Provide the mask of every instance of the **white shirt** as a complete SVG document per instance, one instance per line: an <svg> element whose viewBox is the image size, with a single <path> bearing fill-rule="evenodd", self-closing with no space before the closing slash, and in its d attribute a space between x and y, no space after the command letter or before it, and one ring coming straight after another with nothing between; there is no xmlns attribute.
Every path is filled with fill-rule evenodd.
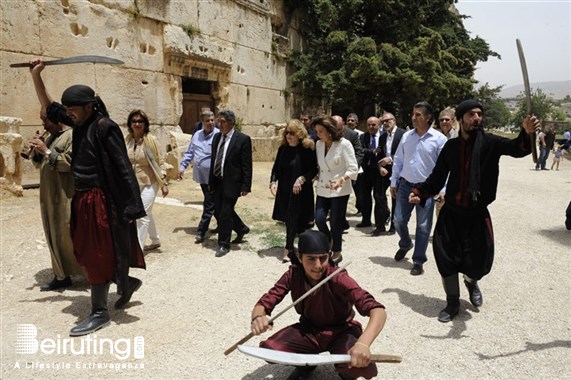
<svg viewBox="0 0 571 380"><path fill-rule="evenodd" d="M438 156L447 140L446 136L431 127L422 137L418 135L415 128L406 132L402 137L394 157L392 174L391 179L391 187L396 188L398 180L402 177L407 181L414 184L424 182L431 173L436 163Z"/></svg>
<svg viewBox="0 0 571 380"><path fill-rule="evenodd" d="M226 136L222 161L221 173L223 174L224 173L224 169L225 159L229 144L232 137L234 133L234 128L232 128L227 134ZM224 140L224 136L222 134L217 150L217 154L219 150L223 140Z"/></svg>
<svg viewBox="0 0 571 380"><path fill-rule="evenodd" d="M389 132L385 130L385 133L387 133L387 137L385 149L385 157L393 158L391 154L392 144L396 128L396 126L391 130L393 131Z"/></svg>

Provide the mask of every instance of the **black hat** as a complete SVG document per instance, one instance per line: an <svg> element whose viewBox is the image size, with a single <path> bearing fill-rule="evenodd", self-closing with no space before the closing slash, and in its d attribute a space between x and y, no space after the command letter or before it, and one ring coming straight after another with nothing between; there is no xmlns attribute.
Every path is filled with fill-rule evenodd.
<svg viewBox="0 0 571 380"><path fill-rule="evenodd" d="M484 109L482 105L479 101L478 101L474 99L469 99L462 102L457 106L455 111L456 119L460 121L465 113L474 108L480 108L483 113Z"/></svg>
<svg viewBox="0 0 571 380"><path fill-rule="evenodd" d="M64 106L68 106L83 105L90 103L97 103L97 101L94 90L87 86L83 85L73 85L65 90L62 95L61 101Z"/></svg>
<svg viewBox="0 0 571 380"><path fill-rule="evenodd" d="M329 240L325 234L321 232L317 231L305 231L299 235L298 250L299 254L310 253L329 253Z"/></svg>

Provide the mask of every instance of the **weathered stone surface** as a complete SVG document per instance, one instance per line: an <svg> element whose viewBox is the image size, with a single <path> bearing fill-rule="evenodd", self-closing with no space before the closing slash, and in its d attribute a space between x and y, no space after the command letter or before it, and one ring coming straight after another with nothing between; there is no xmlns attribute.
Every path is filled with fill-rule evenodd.
<svg viewBox="0 0 571 380"><path fill-rule="evenodd" d="M168 132L168 138L171 149L174 150L180 148L186 150L192 138L192 134L187 134L180 131L174 131L174 130Z"/></svg>
<svg viewBox="0 0 571 380"><path fill-rule="evenodd" d="M276 154L281 142L281 137L275 137L273 138L252 138L252 155L254 161L274 161Z"/></svg>
<svg viewBox="0 0 571 380"><path fill-rule="evenodd" d="M178 130L169 130L166 135L166 139L168 142L168 149L167 153L165 157L165 163L167 163L169 167L167 170L167 178L172 179L176 179L178 175L178 169L183 156L190 142L192 135L183 133L178 127Z"/></svg>
<svg viewBox="0 0 571 380"><path fill-rule="evenodd" d="M267 51L271 51L271 39L267 37L271 35L271 25L268 13L264 14L255 11L250 7L243 5L248 1L239 1L243 4L237 4L238 2L229 1L209 2L207 11L204 4L201 5L198 23L198 27L202 33L215 36L222 40L232 41L238 44L254 49Z"/></svg>
<svg viewBox="0 0 571 380"><path fill-rule="evenodd" d="M22 137L18 132L22 120L18 118L0 116L0 193L3 195L10 195L21 196L23 190L21 186L22 180L22 175L20 162L21 160L20 154L22 150Z"/></svg>
<svg viewBox="0 0 571 380"><path fill-rule="evenodd" d="M236 108L236 115L244 120L244 124L260 125L286 121L289 117L283 105L285 101L285 93L282 91L277 91L270 89L254 87L236 86L230 86L229 98L235 99L241 97L247 100L245 103L240 103L241 108Z"/></svg>
<svg viewBox="0 0 571 380"><path fill-rule="evenodd" d="M20 132L20 126L22 122L22 119L18 118L4 116L0 116L0 133L12 133L19 134Z"/></svg>
<svg viewBox="0 0 571 380"><path fill-rule="evenodd" d="M234 52L233 44L217 38L198 33L191 37L185 32L181 26L175 25L166 25L164 28L164 40L165 52L175 57L180 56L181 60L190 57L208 63L213 63L226 66L230 66L233 64Z"/></svg>
<svg viewBox="0 0 571 380"><path fill-rule="evenodd" d="M180 88L180 82L171 76L162 75L156 72L128 69L128 70L102 65L96 69L95 74L97 81L97 92L105 103L112 119L120 125L126 125L128 114L135 109L141 109L146 112L152 124L159 124L177 126L182 110L182 92ZM130 90L125 94L125 89ZM118 95L123 93L123 97Z"/></svg>
<svg viewBox="0 0 571 380"><path fill-rule="evenodd" d="M182 113L182 89L183 77L212 82L212 97L218 109L229 108L235 111L242 126L251 128L251 133L260 139L271 137L271 129L254 129L256 125L268 126L288 120L295 101L283 91L287 86L286 62L275 55L289 48L301 48L301 39L294 22L285 19L282 0L228 0L222 1L184 0L30 0L26 1L0 1L1 22L0 71L0 115L10 115L23 119L20 132L26 142L42 126L38 116L39 105L28 70L9 68L10 63L27 61L39 56L46 60L79 55L103 55L124 60L124 65L81 64L45 67L43 78L49 93L55 100L59 100L62 92L71 85L80 83L92 87L105 103L113 120L124 127L129 111L142 108L149 116L153 125L163 126L166 131L176 129ZM167 149L169 140L161 128L156 129L162 149ZM256 141L256 153L273 150ZM279 38L279 50L274 47ZM175 159L178 153L171 153Z"/></svg>
<svg viewBox="0 0 571 380"><path fill-rule="evenodd" d="M39 20L40 15L35 1L0 1L0 11L1 29L0 38L2 51L10 51L14 52L25 51L41 51ZM1 60L4 62L4 55Z"/></svg>
<svg viewBox="0 0 571 380"><path fill-rule="evenodd" d="M235 51L235 59L236 63L233 68L232 73L233 83L261 87L271 89L278 92L284 89L287 78L286 75L286 64L284 60L278 59L269 51L254 50L238 46Z"/></svg>
<svg viewBox="0 0 571 380"><path fill-rule="evenodd" d="M209 1L205 2L201 0L167 1L163 0L144 0L138 1L139 7L143 15L162 20L175 25L193 25L197 27L199 16L209 11L213 2ZM156 3L157 1L161 4L152 8L148 3Z"/></svg>

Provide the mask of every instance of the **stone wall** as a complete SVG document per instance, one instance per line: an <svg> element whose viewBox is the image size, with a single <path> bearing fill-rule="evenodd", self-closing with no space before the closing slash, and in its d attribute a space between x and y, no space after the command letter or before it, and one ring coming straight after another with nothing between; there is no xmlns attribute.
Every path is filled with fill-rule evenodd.
<svg viewBox="0 0 571 380"><path fill-rule="evenodd" d="M295 28L284 16L283 1L271 0L29 0L24 1L0 1L1 28L0 65L1 85L0 114L21 119L21 132L26 142L40 126L38 115L39 105L28 70L9 68L10 63L25 62L39 56L46 60L81 55L101 55L123 60L124 65L82 64L45 67L43 77L50 94L57 100L64 89L73 84L81 83L93 87L106 104L112 119L124 126L129 112L137 108L144 109L155 126L176 130L182 111L182 77L214 82L212 95L218 108L233 109L245 130L253 131L266 125L284 123L293 113L291 109L292 100L286 96L287 78L286 63L278 48L301 49L301 39ZM273 159L273 155L255 155L255 159ZM166 151L168 139L160 138Z"/></svg>

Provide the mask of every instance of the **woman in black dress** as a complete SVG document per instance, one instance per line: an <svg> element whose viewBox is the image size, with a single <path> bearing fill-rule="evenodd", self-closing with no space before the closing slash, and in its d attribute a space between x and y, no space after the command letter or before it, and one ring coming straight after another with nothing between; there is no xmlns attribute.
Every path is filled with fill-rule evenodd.
<svg viewBox="0 0 571 380"><path fill-rule="evenodd" d="M312 180L317 173L317 163L315 151L315 143L309 138L306 130L300 120L294 119L288 122L284 131L282 143L278 150L271 174L270 192L275 196L275 200L272 218L285 223L286 227L286 245L284 250L282 262L288 262L294 257L294 241L295 235L305 231L313 220L314 216L314 196Z"/></svg>

